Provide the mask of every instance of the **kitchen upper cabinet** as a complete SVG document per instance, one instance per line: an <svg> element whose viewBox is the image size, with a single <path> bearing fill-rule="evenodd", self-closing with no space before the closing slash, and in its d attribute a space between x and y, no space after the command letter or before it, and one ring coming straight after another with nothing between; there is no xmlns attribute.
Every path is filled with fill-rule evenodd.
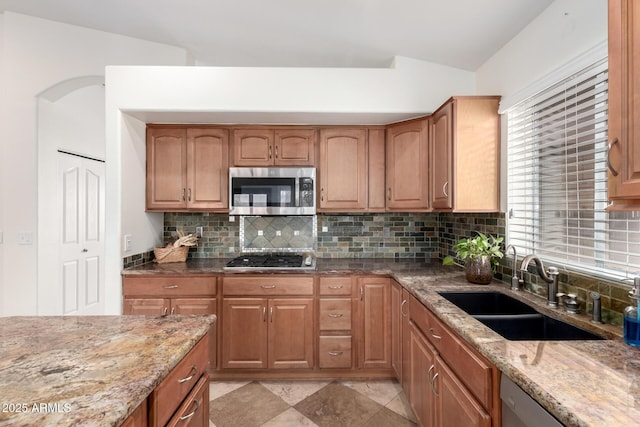
<svg viewBox="0 0 640 427"><path fill-rule="evenodd" d="M358 340L359 356L359 368L370 368L387 369L391 368L391 292L390 279L386 277L372 277L358 278L359 304L358 308L359 324L359 336Z"/></svg>
<svg viewBox="0 0 640 427"><path fill-rule="evenodd" d="M640 209L640 72L640 8L635 0L609 0L608 21L609 66L608 77L608 142L609 146L608 161L609 166L608 177L608 197L613 203L607 208L611 210Z"/></svg>
<svg viewBox="0 0 640 427"><path fill-rule="evenodd" d="M367 173L367 130L363 128L354 129L344 128L320 129L320 192L319 209L323 211L338 211L347 212L363 210L367 210L367 194L368 190Z"/></svg>
<svg viewBox="0 0 640 427"><path fill-rule="evenodd" d="M324 128L320 130L319 187L318 211L323 212L385 212L385 132L383 128Z"/></svg>
<svg viewBox="0 0 640 427"><path fill-rule="evenodd" d="M260 128L245 128L233 130L233 166L257 166L315 166L315 151L316 129L292 127L284 129Z"/></svg>
<svg viewBox="0 0 640 427"><path fill-rule="evenodd" d="M440 210L460 212L499 212L499 186L500 122L498 112L499 97L452 97L430 117L430 133L432 153L430 166L432 187L431 192L432 197L431 204L434 210Z"/></svg>
<svg viewBox="0 0 640 427"><path fill-rule="evenodd" d="M429 175L429 158L428 119L424 118L387 126L386 149L386 211L427 211L429 207L428 189Z"/></svg>
<svg viewBox="0 0 640 427"><path fill-rule="evenodd" d="M228 130L218 128L152 127L147 126L147 147L146 210L151 211L212 211L228 209L227 195L228 191Z"/></svg>

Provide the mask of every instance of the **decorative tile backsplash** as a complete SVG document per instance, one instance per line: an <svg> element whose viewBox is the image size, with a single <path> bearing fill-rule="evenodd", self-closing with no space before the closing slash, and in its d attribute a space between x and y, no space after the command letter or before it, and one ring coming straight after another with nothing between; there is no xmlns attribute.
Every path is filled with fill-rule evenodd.
<svg viewBox="0 0 640 427"><path fill-rule="evenodd" d="M243 216L239 218L240 229L239 234L240 248L241 252L315 252L317 245L317 223L316 216Z"/></svg>
<svg viewBox="0 0 640 427"><path fill-rule="evenodd" d="M461 238L473 236L476 231L497 236L505 236L506 222L504 213L478 213L474 214L442 213L394 213L317 215L315 227L294 217L244 217L244 235L240 229L240 216L231 221L229 216L224 214L192 213L166 213L164 219L164 243L175 240L176 230L180 229L186 233L195 233L195 228L202 225L204 234L197 247L189 250L189 258L230 258L242 252L242 246L250 249L270 246L280 249L299 247L316 242L315 255L324 258L410 258L419 259L442 258L446 255L454 255L453 245ZM621 325L623 308L630 303L627 294L629 285L561 270L559 290L566 293L577 293L582 310L590 313L592 309L591 299L587 296L592 290L601 293L603 321ZM546 285L535 274L525 273L525 290L540 295L546 295ZM513 273L512 259L507 256L498 266L495 277L508 284ZM125 268L151 261L153 252L126 257L122 262Z"/></svg>

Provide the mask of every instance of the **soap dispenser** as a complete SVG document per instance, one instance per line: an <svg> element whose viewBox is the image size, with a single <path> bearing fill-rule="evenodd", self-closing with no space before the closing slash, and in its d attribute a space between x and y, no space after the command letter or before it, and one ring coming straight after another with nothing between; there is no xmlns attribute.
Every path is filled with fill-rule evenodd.
<svg viewBox="0 0 640 427"><path fill-rule="evenodd" d="M640 300L640 277L635 277L634 282L633 289L628 293L632 304L624 309L624 339L627 344L634 346L640 346L640 306L639 308Z"/></svg>

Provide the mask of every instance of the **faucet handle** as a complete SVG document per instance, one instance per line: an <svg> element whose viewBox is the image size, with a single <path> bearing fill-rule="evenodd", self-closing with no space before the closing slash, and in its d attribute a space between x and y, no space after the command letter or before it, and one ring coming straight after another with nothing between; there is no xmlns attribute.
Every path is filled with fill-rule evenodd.
<svg viewBox="0 0 640 427"><path fill-rule="evenodd" d="M567 312L573 314L577 314L579 311L579 302L576 294L571 293L567 294L560 292L556 294L556 296L564 307Z"/></svg>
<svg viewBox="0 0 640 427"><path fill-rule="evenodd" d="M593 301L593 305L592 320L590 320L594 323L603 324L602 320L601 305L602 302L600 294L597 292L591 292L590 295Z"/></svg>

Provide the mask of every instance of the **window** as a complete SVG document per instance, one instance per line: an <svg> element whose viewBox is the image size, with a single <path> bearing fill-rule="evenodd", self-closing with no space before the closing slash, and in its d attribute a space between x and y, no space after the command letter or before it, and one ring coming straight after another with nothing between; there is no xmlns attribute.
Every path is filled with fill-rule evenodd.
<svg viewBox="0 0 640 427"><path fill-rule="evenodd" d="M615 278L626 277L640 272L640 216L638 212L607 212L607 183L606 160L607 134L607 63L605 59L512 107L507 113L508 129L508 196L507 233L508 243L515 245L521 254L535 253L549 263L568 269Z"/></svg>

